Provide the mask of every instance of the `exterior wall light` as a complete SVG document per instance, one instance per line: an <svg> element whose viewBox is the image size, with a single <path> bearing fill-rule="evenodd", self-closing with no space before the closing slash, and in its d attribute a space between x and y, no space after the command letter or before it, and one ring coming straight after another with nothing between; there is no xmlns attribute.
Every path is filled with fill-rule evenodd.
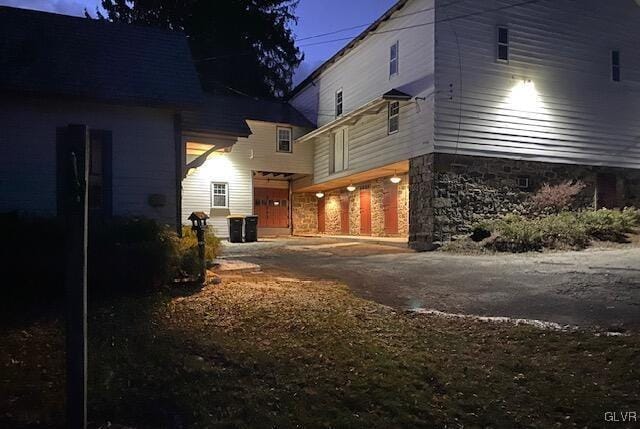
<svg viewBox="0 0 640 429"><path fill-rule="evenodd" d="M314 195L316 195L316 197L320 199L324 197L324 193L322 192L318 192Z"/></svg>
<svg viewBox="0 0 640 429"><path fill-rule="evenodd" d="M402 179L394 173L394 176L390 178L391 183L395 184L399 184L400 183Z"/></svg>
<svg viewBox="0 0 640 429"><path fill-rule="evenodd" d="M351 184L345 189L350 192L354 192L356 189L356 187L352 184Z"/></svg>

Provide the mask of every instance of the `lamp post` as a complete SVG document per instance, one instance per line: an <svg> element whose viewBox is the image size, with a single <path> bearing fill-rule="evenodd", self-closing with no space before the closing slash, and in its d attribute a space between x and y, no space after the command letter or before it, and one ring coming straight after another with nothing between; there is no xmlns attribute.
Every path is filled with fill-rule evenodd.
<svg viewBox="0 0 640 429"><path fill-rule="evenodd" d="M207 227L207 220L209 217L205 212L192 212L188 219L192 222L192 230L196 232L198 243L198 250L200 262L200 279L203 285L206 283L206 267L205 244L205 234Z"/></svg>

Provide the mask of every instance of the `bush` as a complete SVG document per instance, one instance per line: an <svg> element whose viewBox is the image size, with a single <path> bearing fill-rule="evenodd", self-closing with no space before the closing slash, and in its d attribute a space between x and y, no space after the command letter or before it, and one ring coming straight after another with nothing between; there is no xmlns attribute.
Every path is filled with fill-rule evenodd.
<svg viewBox="0 0 640 429"><path fill-rule="evenodd" d="M179 239L174 231L149 219L116 218L105 222L93 223L89 228L88 265L89 295L145 291L166 284L179 274L195 275L199 272L199 261L197 257L197 241L192 231L186 230L184 239ZM0 214L0 227L4 236L0 268L5 296L2 301L8 309L22 303L29 305L48 304L64 295L65 237L63 224L56 218L30 218L13 214ZM211 232L206 235L206 250L208 259L214 259L219 251L220 241Z"/></svg>
<svg viewBox="0 0 640 429"><path fill-rule="evenodd" d="M582 249L588 246L592 239L615 241L625 241L625 234L629 232L634 228L640 226L640 211L633 209L626 209L622 211L603 210L595 211L588 211L580 213L564 212L535 219L529 219L516 215L508 215L498 220L481 222L473 226L471 238L477 241L484 240L484 244L488 249L504 252L516 252L539 251L545 248L550 249Z"/></svg>
<svg viewBox="0 0 640 429"><path fill-rule="evenodd" d="M626 208L622 211L604 209L596 211L587 211L580 214L580 219L590 236L596 239L604 241L614 241L619 242L625 240L625 235L634 228L640 226L640 211L632 208Z"/></svg>
<svg viewBox="0 0 640 429"><path fill-rule="evenodd" d="M179 248L178 250L180 255L179 268L182 273L193 276L200 272L200 262L198 250L198 245L196 233L189 227L183 227L183 237L179 241ZM219 238L210 230L205 233L205 257L207 261L213 261L219 255L221 242Z"/></svg>
<svg viewBox="0 0 640 429"><path fill-rule="evenodd" d="M533 208L538 211L544 213L558 213L563 210L569 209L576 197L585 187L584 183L580 181L574 182L566 181L557 185L543 184L541 188L531 197L530 201Z"/></svg>

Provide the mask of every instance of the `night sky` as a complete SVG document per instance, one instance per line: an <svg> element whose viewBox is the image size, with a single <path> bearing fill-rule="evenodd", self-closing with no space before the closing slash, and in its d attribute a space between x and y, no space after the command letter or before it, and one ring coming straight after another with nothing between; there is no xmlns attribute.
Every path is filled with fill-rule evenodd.
<svg viewBox="0 0 640 429"><path fill-rule="evenodd" d="M298 9L299 22L295 29L296 38L302 38L371 22L378 17L396 1L394 0L301 0ZM298 43L305 54L305 60L298 71L294 79L297 83L325 60L347 43L347 41L340 41L309 46L305 45L357 35L364 27L320 38L299 41ZM86 7L91 14L100 2L99 0L0 0L0 5L4 5L48 11L71 15L82 15Z"/></svg>

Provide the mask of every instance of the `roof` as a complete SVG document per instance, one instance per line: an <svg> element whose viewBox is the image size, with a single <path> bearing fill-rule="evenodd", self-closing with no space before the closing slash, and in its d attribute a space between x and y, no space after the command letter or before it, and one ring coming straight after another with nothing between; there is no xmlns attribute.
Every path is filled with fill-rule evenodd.
<svg viewBox="0 0 640 429"><path fill-rule="evenodd" d="M203 107L197 110L183 112L182 130L201 132L216 132L246 137L251 135L251 131L245 120L252 120L293 125L305 128L316 128L313 124L288 103L275 100L266 100L240 95L207 95Z"/></svg>
<svg viewBox="0 0 640 429"><path fill-rule="evenodd" d="M293 89L288 97L292 97L313 82L318 76L361 41L371 32L377 29L381 24L387 20L396 12L404 7L409 0L399 0L373 23L330 58L317 68L306 78Z"/></svg>
<svg viewBox="0 0 640 429"><path fill-rule="evenodd" d="M68 97L126 104L161 106L184 106L198 104L202 99L202 92L186 38L183 34L155 28L124 24L22 9L0 6L0 91L41 96Z"/></svg>

